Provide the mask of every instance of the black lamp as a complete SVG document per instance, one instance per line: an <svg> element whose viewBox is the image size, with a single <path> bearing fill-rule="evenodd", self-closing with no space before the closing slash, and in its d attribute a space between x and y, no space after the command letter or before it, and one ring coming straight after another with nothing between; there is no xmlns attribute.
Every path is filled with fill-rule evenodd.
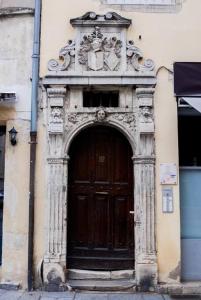
<svg viewBox="0 0 201 300"><path fill-rule="evenodd" d="M17 141L16 139L17 133L18 133L14 127L9 131L9 133L10 141L13 146L16 145Z"/></svg>

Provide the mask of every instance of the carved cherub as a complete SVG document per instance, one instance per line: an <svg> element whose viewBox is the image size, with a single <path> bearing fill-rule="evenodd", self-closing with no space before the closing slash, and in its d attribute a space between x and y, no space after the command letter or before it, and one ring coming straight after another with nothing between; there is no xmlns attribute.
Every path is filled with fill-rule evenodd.
<svg viewBox="0 0 201 300"><path fill-rule="evenodd" d="M143 106L145 107L141 108L140 118L140 122L145 123L152 123L153 121L153 116L151 108L148 106Z"/></svg>

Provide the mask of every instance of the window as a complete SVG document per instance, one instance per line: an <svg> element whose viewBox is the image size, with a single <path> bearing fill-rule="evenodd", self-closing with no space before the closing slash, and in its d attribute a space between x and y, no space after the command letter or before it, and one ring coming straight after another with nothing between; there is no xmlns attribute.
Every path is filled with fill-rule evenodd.
<svg viewBox="0 0 201 300"><path fill-rule="evenodd" d="M83 107L101 107L99 106L106 107L118 107L119 105L119 92L117 91L94 91L84 91L83 96Z"/></svg>

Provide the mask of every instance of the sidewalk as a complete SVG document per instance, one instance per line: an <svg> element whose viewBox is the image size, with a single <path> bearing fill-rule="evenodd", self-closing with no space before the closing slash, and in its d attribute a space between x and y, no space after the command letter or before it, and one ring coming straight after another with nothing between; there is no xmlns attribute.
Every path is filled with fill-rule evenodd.
<svg viewBox="0 0 201 300"><path fill-rule="evenodd" d="M93 292L89 293L81 292L64 292L56 293L50 292L52 293L44 292L32 292L30 293L22 291L12 291L0 290L0 300L174 300L178 299L193 300L201 300L201 295L200 297L190 296L176 298L172 298L166 295L149 294L119 293L101 293Z"/></svg>

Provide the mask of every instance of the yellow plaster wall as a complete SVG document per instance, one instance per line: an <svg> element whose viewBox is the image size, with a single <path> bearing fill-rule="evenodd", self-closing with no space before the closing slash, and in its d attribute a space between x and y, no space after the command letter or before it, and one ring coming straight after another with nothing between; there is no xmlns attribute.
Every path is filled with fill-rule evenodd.
<svg viewBox="0 0 201 300"><path fill-rule="evenodd" d="M128 39L134 40L136 46L142 50L145 58L150 58L154 60L156 64L156 70L163 66L172 70L174 61L200 61L201 45L200 39L201 33L201 20L200 16L201 6L201 0L188 0L184 1L182 10L177 13L154 13L132 12L116 10L111 7L106 8L101 5L99 0L73 0L73 4L70 0L43 0L42 26L41 45L41 62L40 77L46 76L47 70L47 63L52 58L57 59L59 54L59 50L65 45L68 39L73 39L75 35L75 31L71 26L69 22L70 18L74 18L82 15L88 11L94 11L99 14L103 14L109 11L115 11L124 17L132 19L132 24L128 30ZM160 163L176 163L178 167L177 122L177 111L175 98L173 92L173 76L164 69L160 69L157 74L157 84L155 97L156 151L156 226L159 278L160 282L169 282L180 279L176 276L180 260L180 219L179 196L179 185L173 186L174 196L174 214L162 214L161 186L159 180L159 167ZM42 255L42 249L40 245L40 251ZM141 34L142 40L138 39Z"/></svg>
<svg viewBox="0 0 201 300"><path fill-rule="evenodd" d="M32 71L31 61L33 33L33 15L20 15L16 16L0 16L0 92L12 92L16 93L17 99L15 103L5 105L0 103L0 125L6 125L5 167L4 190L3 227L2 265L0 269L0 279L1 283L14 284L20 284L21 287L26 288L27 284L28 229L29 199L29 166L30 148L29 141L30 127L31 93L31 69ZM12 146L9 140L8 131L14 126L18 133L16 146Z"/></svg>

